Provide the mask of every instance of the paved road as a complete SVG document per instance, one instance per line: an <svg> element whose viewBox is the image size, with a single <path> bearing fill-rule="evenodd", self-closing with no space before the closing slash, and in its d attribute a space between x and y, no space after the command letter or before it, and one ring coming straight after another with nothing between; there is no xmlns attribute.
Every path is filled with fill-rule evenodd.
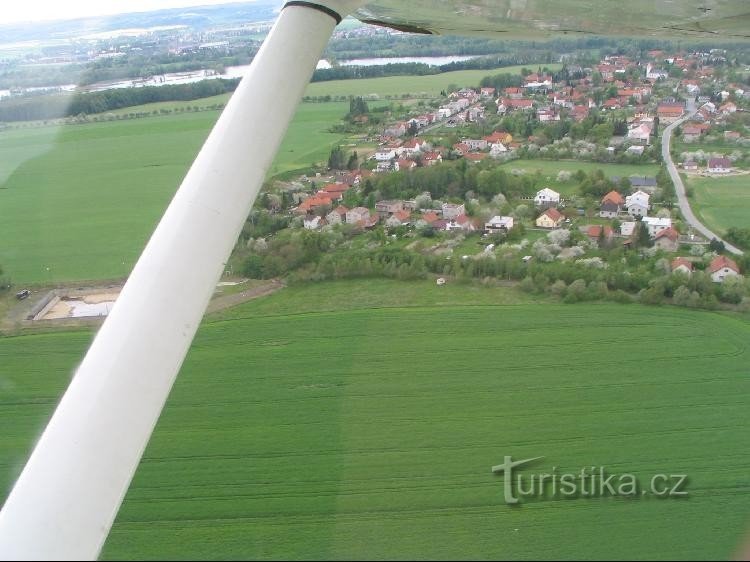
<svg viewBox="0 0 750 562"><path fill-rule="evenodd" d="M693 100L688 103L686 116L664 128L662 139L662 156L674 185L679 204L680 209L683 216L690 226L709 240L716 239L721 241L721 237L710 230L697 219L692 210L686 194L684 185L671 157L670 150L670 143L673 130L696 113L697 109ZM738 255L742 255L743 251L722 239L727 250L732 253Z"/></svg>

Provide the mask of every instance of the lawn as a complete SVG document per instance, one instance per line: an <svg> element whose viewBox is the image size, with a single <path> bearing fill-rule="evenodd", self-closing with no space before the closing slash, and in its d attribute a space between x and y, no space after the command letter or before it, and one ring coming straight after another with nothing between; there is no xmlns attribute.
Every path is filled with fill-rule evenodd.
<svg viewBox="0 0 750 562"><path fill-rule="evenodd" d="M531 297L506 289L374 280L293 287L208 319L201 328L150 443L103 552L104 559L489 559L725 559L733 556L749 522L750 421L746 414L750 385L747 372L750 325L739 318L681 309L601 304L589 305L525 304ZM63 332L0 339L3 437L0 441L1 490L7 490L91 336L89 332ZM516 459L545 456L539 471L579 472L582 467L605 466L612 474L635 473L647 484L654 473L689 474L689 499L617 498L536 499L514 509L503 503L503 479L490 472L508 454Z"/></svg>
<svg viewBox="0 0 750 562"><path fill-rule="evenodd" d="M127 274L218 116L218 110L194 113L70 126L10 130L0 134L0 263L16 283L118 278ZM310 166L313 161L325 161L332 146L343 139L345 135L329 133L327 129L349 110L346 102L300 105L271 170L273 174Z"/></svg>
<svg viewBox="0 0 750 562"><path fill-rule="evenodd" d="M579 170L589 173L598 169L602 169L606 177L616 176L620 177L639 176L649 176L654 177L658 172L659 168L657 164L616 164L566 160L558 161L533 159L535 160L512 160L503 165L507 170L521 169L532 175L538 171L550 181L550 187L566 196L577 194L578 183L574 180L563 182L557 182L556 178L559 171L564 170L573 173Z"/></svg>
<svg viewBox="0 0 750 562"><path fill-rule="evenodd" d="M750 215L748 211L750 207L750 175L742 175L722 178L716 177L707 178L691 177L687 180L686 186L692 189L693 195L690 200L692 209L709 228L717 230L717 234L723 233L730 227L750 228Z"/></svg>

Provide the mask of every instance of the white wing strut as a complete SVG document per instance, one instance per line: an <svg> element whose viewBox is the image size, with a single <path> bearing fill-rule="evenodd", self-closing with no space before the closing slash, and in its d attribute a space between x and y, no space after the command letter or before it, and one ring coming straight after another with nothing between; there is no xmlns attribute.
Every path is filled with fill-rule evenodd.
<svg viewBox="0 0 750 562"><path fill-rule="evenodd" d="M284 10L208 138L137 263L112 312L100 330L0 513L0 559L96 559L103 545L229 255L320 56L336 24L336 14L345 15L360 3L352 0L324 0L320 3L290 2Z"/></svg>

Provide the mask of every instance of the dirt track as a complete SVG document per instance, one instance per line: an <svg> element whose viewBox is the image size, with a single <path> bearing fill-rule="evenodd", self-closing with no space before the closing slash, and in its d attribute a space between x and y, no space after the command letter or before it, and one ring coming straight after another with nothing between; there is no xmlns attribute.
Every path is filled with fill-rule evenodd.
<svg viewBox="0 0 750 562"><path fill-rule="evenodd" d="M37 329L43 326L44 329L87 326L98 326L104 321L104 317L87 317L75 318L67 317L38 321L33 321L26 319L34 303L39 301L49 290L39 289L32 292L33 297L24 301L17 301L10 296L7 297L7 311L0 305L0 330L8 334L31 329ZM240 292L228 295L214 297L209 304L206 314L212 313L232 307L247 301L269 295L286 286L282 281L274 279L266 281ZM109 300L118 294L122 284L109 284L102 287L73 288L67 289L58 287L57 289L63 291L71 296L77 296L84 300L97 301L101 299Z"/></svg>
<svg viewBox="0 0 750 562"><path fill-rule="evenodd" d="M263 284L246 290L241 292L229 295L217 297L211 300L207 309L206 314L208 314L229 308L253 299L269 295L286 286L282 281L274 279Z"/></svg>

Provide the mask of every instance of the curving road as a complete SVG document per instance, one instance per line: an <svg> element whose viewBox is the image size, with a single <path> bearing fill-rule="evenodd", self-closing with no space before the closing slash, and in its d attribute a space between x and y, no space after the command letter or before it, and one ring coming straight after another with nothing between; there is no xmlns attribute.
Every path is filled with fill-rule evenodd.
<svg viewBox="0 0 750 562"><path fill-rule="evenodd" d="M694 100L689 100L687 108L687 112L685 116L665 128L662 137L662 156L674 185L679 204L680 210L685 220L691 227L709 240L713 239L722 240L727 250L732 253L738 255L742 255L743 251L728 242L721 239L721 237L710 230L698 220L691 208L686 194L684 185L671 157L670 150L670 144L673 130L695 114L697 110Z"/></svg>

